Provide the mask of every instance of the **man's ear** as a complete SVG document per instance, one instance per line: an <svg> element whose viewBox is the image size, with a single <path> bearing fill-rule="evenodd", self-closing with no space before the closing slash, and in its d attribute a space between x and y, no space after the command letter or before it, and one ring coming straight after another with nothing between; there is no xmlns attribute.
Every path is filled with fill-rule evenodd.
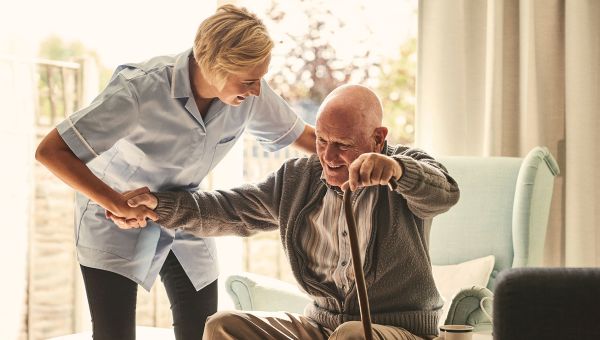
<svg viewBox="0 0 600 340"><path fill-rule="evenodd" d="M380 150L382 148L388 133L388 129L385 127L379 127L375 129L374 133L374 137L377 149Z"/></svg>

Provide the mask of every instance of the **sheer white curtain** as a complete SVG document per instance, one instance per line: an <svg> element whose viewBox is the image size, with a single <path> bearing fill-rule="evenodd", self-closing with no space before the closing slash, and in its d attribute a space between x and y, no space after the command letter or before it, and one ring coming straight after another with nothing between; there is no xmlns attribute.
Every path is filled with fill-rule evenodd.
<svg viewBox="0 0 600 340"><path fill-rule="evenodd" d="M0 55L0 102L2 106L0 130L0 142L4 164L0 171L0 186L3 190L0 200L0 210L3 221L3 241L0 247L0 256L3 274L0 283L0 299L2 308L0 308L0 339L18 339L21 330L27 282L28 236L31 212L31 203L33 196L33 183L34 125L34 66L30 63L11 57Z"/></svg>
<svg viewBox="0 0 600 340"><path fill-rule="evenodd" d="M421 0L419 11L419 63L417 96L416 143L435 154L457 155L504 156L523 156L535 145L546 145L558 161L562 174L557 178L546 244L546 261L547 265L596 266L600 264L600 218L598 193L600 189L600 177L596 169L600 166L599 136L600 120L600 1L592 0Z"/></svg>

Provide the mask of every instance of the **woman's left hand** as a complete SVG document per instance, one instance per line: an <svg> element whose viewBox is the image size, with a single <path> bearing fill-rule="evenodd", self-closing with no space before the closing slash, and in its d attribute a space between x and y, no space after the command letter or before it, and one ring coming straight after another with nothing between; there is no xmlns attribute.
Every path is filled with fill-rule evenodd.
<svg viewBox="0 0 600 340"><path fill-rule="evenodd" d="M121 207L120 212L105 211L105 216L110 219L122 229L127 229L145 227L148 218L154 221L158 220L158 215L152 210L157 206L157 201L154 195L150 194L150 190L146 187L142 187L131 191L127 191L122 194L123 207ZM142 203L146 201L140 200L140 197L148 197L154 198L156 202L152 207L150 203L146 204ZM135 202L140 202L140 204L136 204Z"/></svg>

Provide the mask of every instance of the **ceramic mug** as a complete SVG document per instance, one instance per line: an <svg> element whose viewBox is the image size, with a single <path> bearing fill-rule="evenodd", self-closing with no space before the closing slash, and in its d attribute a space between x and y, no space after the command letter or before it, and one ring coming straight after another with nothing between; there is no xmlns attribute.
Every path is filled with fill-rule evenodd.
<svg viewBox="0 0 600 340"><path fill-rule="evenodd" d="M473 326L465 325L441 325L440 328L440 336L434 340L471 340L473 333Z"/></svg>
<svg viewBox="0 0 600 340"><path fill-rule="evenodd" d="M480 301L480 308L484 315L488 318L491 323L493 323L493 311L491 315L490 312L489 314L484 305L484 302L487 300L493 301L493 297L489 297L483 297Z"/></svg>

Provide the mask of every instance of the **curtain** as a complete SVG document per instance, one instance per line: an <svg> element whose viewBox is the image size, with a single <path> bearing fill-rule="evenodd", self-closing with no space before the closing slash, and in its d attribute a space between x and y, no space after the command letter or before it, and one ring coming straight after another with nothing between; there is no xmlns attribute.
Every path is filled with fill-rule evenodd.
<svg viewBox="0 0 600 340"><path fill-rule="evenodd" d="M546 265L597 266L600 262L599 201L596 194L600 189L599 176L595 170L600 164L597 132L600 127L600 2L593 0L421 0L419 11L419 32L416 134L416 144L435 154L489 156L523 156L536 145L546 145L559 163L561 174L556 180L546 243L545 259Z"/></svg>
<svg viewBox="0 0 600 340"><path fill-rule="evenodd" d="M567 183L565 204L566 218L566 263L569 265L600 266L600 176L597 171L600 167L600 8L600 1L594 0L567 0L566 15L566 94L566 133L568 137L566 152L566 162L568 166L566 178Z"/></svg>
<svg viewBox="0 0 600 340"><path fill-rule="evenodd" d="M34 81L32 65L11 57L0 56L0 102L3 110L1 114L3 122L0 126L0 145L2 145L2 156L5 164L0 171L0 185L3 189L3 193L0 197L0 209L3 220L4 240L0 250L3 272L0 284L0 300L2 304L0 311L0 339L18 339L23 330L21 328L24 316L27 284L28 235L31 212L31 202L33 195L33 177L32 168L34 149L34 112L33 99Z"/></svg>

